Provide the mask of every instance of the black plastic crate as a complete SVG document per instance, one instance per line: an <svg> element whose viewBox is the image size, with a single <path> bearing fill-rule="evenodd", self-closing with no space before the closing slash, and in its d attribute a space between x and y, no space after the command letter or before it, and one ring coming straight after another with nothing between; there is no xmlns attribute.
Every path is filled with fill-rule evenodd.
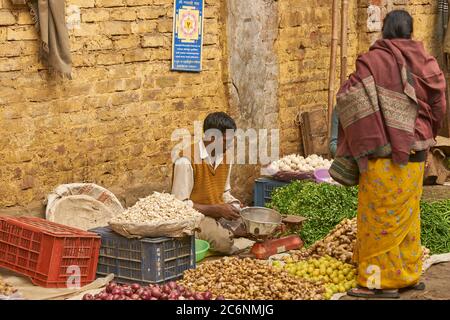
<svg viewBox="0 0 450 320"><path fill-rule="evenodd" d="M274 189L290 184L287 182L279 181L267 178L259 178L255 180L254 189L254 206L263 207L265 206L265 204L271 201L271 195Z"/></svg>
<svg viewBox="0 0 450 320"><path fill-rule="evenodd" d="M105 276L111 273L115 274L115 281L122 283L126 283L157 284L181 278L185 270L195 268L196 264L195 259L195 236L188 236L181 238L171 238L165 237L153 238L131 239L126 238L114 232L108 227L91 229L90 231L101 235L101 244L97 270L97 276Z"/></svg>

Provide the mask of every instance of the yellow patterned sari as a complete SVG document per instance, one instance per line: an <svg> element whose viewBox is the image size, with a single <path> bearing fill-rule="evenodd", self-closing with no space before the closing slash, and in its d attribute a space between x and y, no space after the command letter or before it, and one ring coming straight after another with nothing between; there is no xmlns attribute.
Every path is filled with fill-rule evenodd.
<svg viewBox="0 0 450 320"><path fill-rule="evenodd" d="M353 260L358 264L358 284L363 287L378 289L398 289L408 287L418 283L422 269L422 252L420 238L420 201L423 189L424 163L410 163L404 166L394 165L391 159L369 160L368 171L360 175L358 214L358 223L357 244Z"/></svg>

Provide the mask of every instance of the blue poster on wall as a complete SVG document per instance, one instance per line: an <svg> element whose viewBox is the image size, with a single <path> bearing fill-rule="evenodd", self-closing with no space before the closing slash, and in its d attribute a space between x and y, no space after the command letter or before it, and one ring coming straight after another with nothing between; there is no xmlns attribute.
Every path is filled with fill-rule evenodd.
<svg viewBox="0 0 450 320"><path fill-rule="evenodd" d="M172 70L185 71L200 72L202 67L203 22L203 16L204 0L175 0L174 7L173 41L172 48Z"/></svg>

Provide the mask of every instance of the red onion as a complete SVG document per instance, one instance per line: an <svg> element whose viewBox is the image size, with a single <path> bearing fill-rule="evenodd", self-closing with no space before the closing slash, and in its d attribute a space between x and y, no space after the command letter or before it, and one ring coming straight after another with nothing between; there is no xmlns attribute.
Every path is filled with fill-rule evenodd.
<svg viewBox="0 0 450 320"><path fill-rule="evenodd" d="M217 296L215 300L225 300L225 297L222 295L218 295L220 296Z"/></svg>
<svg viewBox="0 0 450 320"><path fill-rule="evenodd" d="M157 287L153 287L150 291L151 295L152 296L156 298L160 298L162 294L161 289Z"/></svg>
<svg viewBox="0 0 450 320"><path fill-rule="evenodd" d="M194 300L196 299L192 296L187 299L189 300Z"/></svg>
<svg viewBox="0 0 450 320"><path fill-rule="evenodd" d="M164 285L162 288L162 292L168 294L170 294L172 290L171 289L168 285Z"/></svg>
<svg viewBox="0 0 450 320"><path fill-rule="evenodd" d="M113 296L112 295L108 295L106 299L104 300L113 300Z"/></svg>
<svg viewBox="0 0 450 320"><path fill-rule="evenodd" d="M94 300L94 297L90 294L85 294L82 299L83 300Z"/></svg>
<svg viewBox="0 0 450 320"><path fill-rule="evenodd" d="M152 297L151 296L150 300L158 300L158 298Z"/></svg>
<svg viewBox="0 0 450 320"><path fill-rule="evenodd" d="M200 293L194 293L193 298L196 300L205 300L202 294Z"/></svg>
<svg viewBox="0 0 450 320"><path fill-rule="evenodd" d="M133 291L130 289L124 289L123 292L123 294L129 297L131 297L133 295Z"/></svg>
<svg viewBox="0 0 450 320"><path fill-rule="evenodd" d="M109 295L109 294L105 292L101 292L103 293L100 293L99 298L102 300L107 300L107 299Z"/></svg>
<svg viewBox="0 0 450 320"><path fill-rule="evenodd" d="M134 282L131 286L131 288L133 291L134 292L135 292L141 288L141 286L139 284L135 283Z"/></svg>
<svg viewBox="0 0 450 320"><path fill-rule="evenodd" d="M162 293L160 297L160 300L168 300L168 295L166 293Z"/></svg>
<svg viewBox="0 0 450 320"><path fill-rule="evenodd" d="M180 285L179 287L178 285L178 291L181 293L185 292L185 290L186 290L184 286Z"/></svg>
<svg viewBox="0 0 450 320"><path fill-rule="evenodd" d="M140 296L136 294L132 294L131 299L133 300L137 300L141 297Z"/></svg>
<svg viewBox="0 0 450 320"><path fill-rule="evenodd" d="M140 288L134 292L139 295L140 295L145 292L147 291L147 289L141 288Z"/></svg>
<svg viewBox="0 0 450 320"><path fill-rule="evenodd" d="M203 296L205 300L211 300L212 298L212 293L209 291L207 291L203 293Z"/></svg>
<svg viewBox="0 0 450 320"><path fill-rule="evenodd" d="M112 293L113 289L117 287L117 283L113 282L110 282L106 287L106 292L108 293Z"/></svg>
<svg viewBox="0 0 450 320"><path fill-rule="evenodd" d="M151 296L152 297L150 293L146 291L142 293L141 293L140 297L144 300L150 300Z"/></svg>
<svg viewBox="0 0 450 320"><path fill-rule="evenodd" d="M170 293L168 297L168 300L178 300L179 294L176 292L174 291Z"/></svg>
<svg viewBox="0 0 450 320"><path fill-rule="evenodd" d="M192 297L193 294L192 293L190 290L185 290L185 292L183 294L184 297L188 298Z"/></svg>
<svg viewBox="0 0 450 320"><path fill-rule="evenodd" d="M172 281L171 281L167 284L171 290L173 290L177 288L177 286L176 282Z"/></svg>
<svg viewBox="0 0 450 320"><path fill-rule="evenodd" d="M110 293L113 295L120 295L122 294L122 290L118 287L115 287Z"/></svg>

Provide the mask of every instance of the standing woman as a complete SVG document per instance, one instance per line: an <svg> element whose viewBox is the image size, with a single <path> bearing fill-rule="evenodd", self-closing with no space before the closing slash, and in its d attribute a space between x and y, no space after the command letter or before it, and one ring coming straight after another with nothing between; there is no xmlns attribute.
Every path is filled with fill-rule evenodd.
<svg viewBox="0 0 450 320"><path fill-rule="evenodd" d="M349 295L368 298L398 298L400 289L424 289L424 284L419 282L422 269L420 231L420 201L423 189L424 166L427 150L435 144L435 139L444 117L446 107L445 92L445 78L435 59L426 52L422 43L411 39L413 31L413 19L406 11L394 10L385 17L383 28L383 39L377 41L366 54L360 56L356 62L356 70L339 91L337 99L337 112L339 116L339 128L337 158L346 159L353 163L359 178L358 225L357 242L354 259L358 266L358 287L349 291ZM345 176L345 170L340 172Z"/></svg>

